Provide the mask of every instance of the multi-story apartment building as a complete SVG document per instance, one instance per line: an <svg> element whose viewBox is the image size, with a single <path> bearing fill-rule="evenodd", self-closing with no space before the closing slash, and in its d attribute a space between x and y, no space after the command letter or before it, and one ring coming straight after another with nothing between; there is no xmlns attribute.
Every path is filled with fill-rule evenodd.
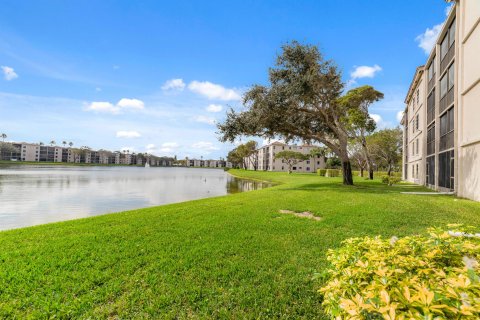
<svg viewBox="0 0 480 320"><path fill-rule="evenodd" d="M458 196L480 201L480 125L480 50L480 0L457 0L443 26L436 43L424 67L418 68L406 99L407 106L402 121L404 129L404 179L426 185L439 191L455 191ZM420 106L413 107L417 88L419 93ZM417 131L417 114L419 123ZM413 147L416 153L411 153Z"/></svg>
<svg viewBox="0 0 480 320"><path fill-rule="evenodd" d="M0 160L15 161L48 162L88 163L99 164L113 164L136 165L143 165L148 161L151 166L173 166L174 158L166 157L159 157L151 155L140 157L135 154L122 153L118 151L112 152L103 149L98 151L87 149L77 149L65 147L51 146L46 146L39 144L23 143L10 143L13 148L12 151L0 154ZM12 152L15 148L16 152Z"/></svg>
<svg viewBox="0 0 480 320"><path fill-rule="evenodd" d="M311 150L318 148L318 146L308 145L290 145L279 142L274 142L260 148L252 155L244 159L248 170L279 171L288 172L288 167L283 160L274 158L276 154L282 151L291 151L298 152L303 154L310 155ZM316 157L312 156L310 159L300 162L292 168L293 172L302 172L309 173L316 172L317 169L325 169L325 157Z"/></svg>
<svg viewBox="0 0 480 320"><path fill-rule="evenodd" d="M230 162L220 159L222 160L217 160L189 159L188 157L184 159L187 167L194 167L215 168L232 168L232 164Z"/></svg>
<svg viewBox="0 0 480 320"><path fill-rule="evenodd" d="M404 171L404 179L411 182L421 184L425 183L424 165L425 155L424 151L426 130L425 129L425 68L423 66L417 68L405 102L407 106L404 113L403 126L404 124L404 152L403 157Z"/></svg>

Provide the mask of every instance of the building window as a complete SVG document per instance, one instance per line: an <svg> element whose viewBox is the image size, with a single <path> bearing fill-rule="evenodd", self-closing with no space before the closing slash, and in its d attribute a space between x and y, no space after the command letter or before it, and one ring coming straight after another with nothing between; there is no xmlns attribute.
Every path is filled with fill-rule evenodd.
<svg viewBox="0 0 480 320"><path fill-rule="evenodd" d="M438 185L445 188L450 189L454 189L454 151L452 150L439 154L439 164L438 181Z"/></svg>
<svg viewBox="0 0 480 320"><path fill-rule="evenodd" d="M434 58L431 63L429 67L428 68L428 81L432 80L435 74L435 58Z"/></svg>
<svg viewBox="0 0 480 320"><path fill-rule="evenodd" d="M308 160L307 159L306 164L310 164L310 160Z"/></svg>
<svg viewBox="0 0 480 320"><path fill-rule="evenodd" d="M293 166L292 170L296 170L298 168L294 167Z"/></svg>
<svg viewBox="0 0 480 320"><path fill-rule="evenodd" d="M441 100L444 96L446 96L448 89L448 79L447 75L443 75L445 76L440 80L440 96Z"/></svg>
<svg viewBox="0 0 480 320"><path fill-rule="evenodd" d="M419 116L417 113L416 117L416 121L415 119L416 123L415 126L417 131L418 129L419 131Z"/></svg>
<svg viewBox="0 0 480 320"><path fill-rule="evenodd" d="M454 70L454 62L450 67L448 71L448 89L449 91L452 87L453 89L455 78L454 80L455 75Z"/></svg>
<svg viewBox="0 0 480 320"><path fill-rule="evenodd" d="M419 166L420 165L416 164L416 176L417 180L419 176Z"/></svg>
<svg viewBox="0 0 480 320"><path fill-rule="evenodd" d="M453 107L440 117L440 151L446 150L454 147L454 107Z"/></svg>
<svg viewBox="0 0 480 320"><path fill-rule="evenodd" d="M310 171L310 167L306 167L306 171Z"/></svg>
<svg viewBox="0 0 480 320"><path fill-rule="evenodd" d="M418 156L419 152L419 139L417 139L416 142L416 153Z"/></svg>
<svg viewBox="0 0 480 320"><path fill-rule="evenodd" d="M456 21L454 20L451 25L449 29L449 47L452 47L454 45L455 41L455 35L456 25Z"/></svg>
<svg viewBox="0 0 480 320"><path fill-rule="evenodd" d="M435 151L435 124L434 124L428 128L427 135L427 155L433 154Z"/></svg>
<svg viewBox="0 0 480 320"><path fill-rule="evenodd" d="M441 59L441 61L443 61L448 52L449 47L448 34L447 34L442 41L440 49Z"/></svg>

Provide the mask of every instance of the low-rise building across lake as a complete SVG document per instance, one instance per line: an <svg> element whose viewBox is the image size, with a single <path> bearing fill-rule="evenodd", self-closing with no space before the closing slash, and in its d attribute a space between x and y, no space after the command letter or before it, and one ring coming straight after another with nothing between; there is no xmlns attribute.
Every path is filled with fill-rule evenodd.
<svg viewBox="0 0 480 320"><path fill-rule="evenodd" d="M97 150L92 150L88 148L82 148L64 147L23 142L17 143L13 142L5 143L11 147L7 150L0 153L0 160L9 161L32 162L47 162L70 163L105 164L144 165L147 163L152 166L173 166L175 159L171 157L160 157L149 154L123 152L119 151Z"/></svg>
<svg viewBox="0 0 480 320"><path fill-rule="evenodd" d="M304 145L290 145L279 142L273 142L258 149L251 155L245 158L244 161L248 170L279 171L284 172L288 172L288 167L283 160L275 158L276 154L282 151L289 151L298 152L311 157L307 160L301 161L296 165L292 167L292 172L298 172L311 173L316 172L317 169L324 169L326 164L325 161L325 157L311 155L311 151L319 147L318 146L302 144Z"/></svg>

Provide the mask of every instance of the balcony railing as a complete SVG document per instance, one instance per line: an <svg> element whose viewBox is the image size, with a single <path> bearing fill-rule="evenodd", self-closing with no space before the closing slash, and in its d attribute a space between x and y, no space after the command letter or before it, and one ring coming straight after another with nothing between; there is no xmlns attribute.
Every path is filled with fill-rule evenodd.
<svg viewBox="0 0 480 320"><path fill-rule="evenodd" d="M435 73L428 83L428 92L432 92L431 91L435 86L436 75Z"/></svg>
<svg viewBox="0 0 480 320"><path fill-rule="evenodd" d="M449 51L441 62L440 70L440 74L442 74L449 64L454 57L455 53L455 45L453 44L449 49Z"/></svg>
<svg viewBox="0 0 480 320"><path fill-rule="evenodd" d="M439 147L440 151L443 151L454 147L454 131L452 131L440 137L440 145Z"/></svg>
<svg viewBox="0 0 480 320"><path fill-rule="evenodd" d="M440 114L448 108L454 101L454 88L456 87L452 87L448 92L440 101L440 105L439 110Z"/></svg>

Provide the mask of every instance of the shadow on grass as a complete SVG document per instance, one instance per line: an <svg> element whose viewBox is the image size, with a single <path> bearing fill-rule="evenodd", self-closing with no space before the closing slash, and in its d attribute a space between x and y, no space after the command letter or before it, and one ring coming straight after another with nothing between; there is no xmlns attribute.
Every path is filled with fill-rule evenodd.
<svg viewBox="0 0 480 320"><path fill-rule="evenodd" d="M329 191L351 193L364 193L387 194L395 193L399 194L402 192L431 192L431 190L422 186L410 185L400 185L388 186L377 181L355 182L354 186L348 186L344 185L340 182L333 182L328 181L324 182L320 182L301 185L296 185L295 187L282 189L282 190L286 190L319 191Z"/></svg>

